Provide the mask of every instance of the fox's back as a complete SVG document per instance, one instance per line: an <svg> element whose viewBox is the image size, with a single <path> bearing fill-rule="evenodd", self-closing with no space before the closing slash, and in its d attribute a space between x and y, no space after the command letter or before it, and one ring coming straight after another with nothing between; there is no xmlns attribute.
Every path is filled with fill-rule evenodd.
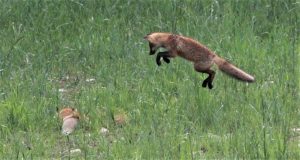
<svg viewBox="0 0 300 160"><path fill-rule="evenodd" d="M211 51L208 48L197 41L191 38L186 37L182 36L178 36L176 43L178 55L182 57L191 61L197 62L200 61L211 61L215 54Z"/></svg>
<svg viewBox="0 0 300 160"><path fill-rule="evenodd" d="M191 38L183 36L170 33L160 32L155 32L149 34L144 37L146 39L150 42L158 46L163 47L169 50L176 50L176 54L179 56L191 61L195 62L206 61L211 61L215 54L206 47L197 41Z"/></svg>

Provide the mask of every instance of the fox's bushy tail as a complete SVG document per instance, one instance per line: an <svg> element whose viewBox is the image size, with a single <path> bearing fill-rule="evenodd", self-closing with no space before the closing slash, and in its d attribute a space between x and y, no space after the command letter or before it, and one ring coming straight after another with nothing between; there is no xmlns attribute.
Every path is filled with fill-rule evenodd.
<svg viewBox="0 0 300 160"><path fill-rule="evenodd" d="M238 68L224 59L216 55L213 59L214 63L217 65L220 70L234 78L235 78L242 81L249 82L253 82L255 81L254 77L250 75L242 70Z"/></svg>

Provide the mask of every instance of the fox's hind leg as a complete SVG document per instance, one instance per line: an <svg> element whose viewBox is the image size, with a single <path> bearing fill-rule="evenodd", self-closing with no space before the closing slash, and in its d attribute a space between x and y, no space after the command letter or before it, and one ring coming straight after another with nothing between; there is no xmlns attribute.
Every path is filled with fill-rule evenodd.
<svg viewBox="0 0 300 160"><path fill-rule="evenodd" d="M210 75L203 81L202 86L202 87L206 87L208 84L208 88L211 89L213 88L213 84L212 83L215 75L215 71L208 69L210 70L204 71L201 72L206 73Z"/></svg>
<svg viewBox="0 0 300 160"><path fill-rule="evenodd" d="M214 71L210 69L210 65L209 64L207 68L207 65L201 64L195 64L194 67L197 72L206 73L209 75L203 82L202 84L202 88L203 86L204 88L208 86L209 89L212 89L213 88L213 84L212 83L214 79L215 75L215 71Z"/></svg>

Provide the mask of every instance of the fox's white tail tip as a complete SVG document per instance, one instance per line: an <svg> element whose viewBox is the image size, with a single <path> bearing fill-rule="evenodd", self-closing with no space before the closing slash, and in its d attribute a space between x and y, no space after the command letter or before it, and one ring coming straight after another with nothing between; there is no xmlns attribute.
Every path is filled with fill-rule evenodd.
<svg viewBox="0 0 300 160"><path fill-rule="evenodd" d="M247 82L251 83L254 82L255 82L255 78L253 76L249 75L248 74L248 78Z"/></svg>

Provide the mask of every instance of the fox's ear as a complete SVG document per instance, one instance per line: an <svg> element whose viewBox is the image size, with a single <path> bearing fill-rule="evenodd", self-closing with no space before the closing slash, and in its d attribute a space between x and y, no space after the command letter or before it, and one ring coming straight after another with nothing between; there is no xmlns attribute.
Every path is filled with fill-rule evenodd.
<svg viewBox="0 0 300 160"><path fill-rule="evenodd" d="M153 33L148 33L145 37L144 35L144 39L146 39L147 40L150 34L151 35Z"/></svg>

